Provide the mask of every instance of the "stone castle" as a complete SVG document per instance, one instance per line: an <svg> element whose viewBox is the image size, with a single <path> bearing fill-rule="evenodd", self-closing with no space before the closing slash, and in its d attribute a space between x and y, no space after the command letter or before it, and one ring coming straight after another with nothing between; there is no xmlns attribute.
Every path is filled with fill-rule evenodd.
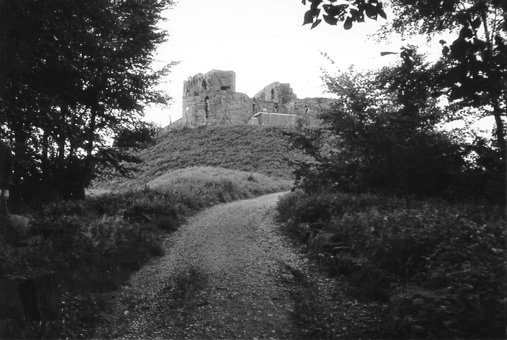
<svg viewBox="0 0 507 340"><path fill-rule="evenodd" d="M317 115L329 107L332 100L327 98L312 98L298 99L289 84L276 82L266 86L252 98L243 93L236 92L236 74L232 71L211 70L205 74L198 74L187 79L183 86L183 114L181 119L173 123L173 127L195 127L207 125L269 125L286 126L295 125L298 120L307 125L312 126L321 125Z"/></svg>

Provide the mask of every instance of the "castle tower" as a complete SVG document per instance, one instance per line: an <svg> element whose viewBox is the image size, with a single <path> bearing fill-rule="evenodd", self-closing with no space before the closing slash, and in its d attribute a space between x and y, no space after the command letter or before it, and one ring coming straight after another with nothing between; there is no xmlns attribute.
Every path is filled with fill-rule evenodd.
<svg viewBox="0 0 507 340"><path fill-rule="evenodd" d="M203 75L202 73L188 78L183 85L183 115L184 125L192 127L207 125L234 125L246 123L251 105L251 100L247 95L235 92L236 88L236 77L235 72L231 71L212 70Z"/></svg>
<svg viewBox="0 0 507 340"><path fill-rule="evenodd" d="M288 83L275 82L270 84L265 87L254 96L257 99L264 101L277 103L279 107L280 107L293 100L298 98L297 97Z"/></svg>
<svg viewBox="0 0 507 340"><path fill-rule="evenodd" d="M332 100L325 98L310 98L298 99L293 90L288 83L275 82L268 85L251 98L245 94L236 92L236 74L232 71L212 70L204 74L200 73L188 78L183 85L183 112L180 126L195 127L209 125L242 125L246 124L259 125L294 125L297 119L304 119L308 125L318 126L322 123L318 118L319 114L329 109Z"/></svg>

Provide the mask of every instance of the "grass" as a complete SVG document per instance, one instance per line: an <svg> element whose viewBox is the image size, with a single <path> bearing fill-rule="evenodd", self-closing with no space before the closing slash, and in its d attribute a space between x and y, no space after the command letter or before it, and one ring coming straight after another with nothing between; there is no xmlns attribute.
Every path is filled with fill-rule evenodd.
<svg viewBox="0 0 507 340"><path fill-rule="evenodd" d="M58 284L59 300L55 311L58 315L57 319L35 324L27 324L20 320L15 320L12 333L4 334L0 331L0 337L11 337L50 338L55 337L86 338L91 336L93 327L104 307L106 293L117 288L124 283L132 272L137 270L152 257L162 255L161 243L166 233L176 230L189 215L212 205L290 189L291 180L273 179L263 174L213 167L191 167L168 172L147 182L141 190L139 186L131 186L135 190L110 193L75 202L60 202L47 206L35 216L28 230L22 234L15 230L6 229L6 233L0 232L0 276L16 275L30 277L36 272L50 273ZM37 245L16 249L15 245L24 239L36 236L42 240Z"/></svg>
<svg viewBox="0 0 507 340"><path fill-rule="evenodd" d="M290 189L292 182L288 180L278 179L273 179L267 176L261 174L213 167L190 167L190 168L175 170L160 176L148 182L147 187L169 193L174 197L178 197L180 201L195 200L198 196L198 200L204 204L210 204L233 201L232 200L248 198L274 192L288 190Z"/></svg>
<svg viewBox="0 0 507 340"><path fill-rule="evenodd" d="M241 126L217 126L168 132L160 136L155 145L140 152L139 156L142 160L141 164L137 165L138 172L130 179L121 178L103 179L96 184L94 188L105 189L127 189L134 187L142 187L156 178L174 170L192 167L208 166L248 172L254 172L275 178L292 179L292 161L300 157L300 153L290 149L289 142L284 134L288 130L277 127Z"/></svg>
<svg viewBox="0 0 507 340"><path fill-rule="evenodd" d="M103 179L93 187L85 201L52 203L36 213L31 224L23 233L11 232L6 228L0 232L0 276L17 275L30 277L36 272L49 273L58 285L54 312L58 314L56 319L28 324L22 320L15 320L8 334L0 330L0 337L61 338L88 338L92 336L94 324L100 321L100 314L106 307L107 295L125 282L133 271L137 270L151 258L162 254L161 242L166 234L175 230L192 214L212 205L291 189L292 184L290 163L298 155L289 151L289 142L284 138L284 129L243 126L229 127L211 127L167 133L160 137L157 144L139 153L143 161L132 178ZM31 236L43 240L36 245L16 250L16 244Z"/></svg>

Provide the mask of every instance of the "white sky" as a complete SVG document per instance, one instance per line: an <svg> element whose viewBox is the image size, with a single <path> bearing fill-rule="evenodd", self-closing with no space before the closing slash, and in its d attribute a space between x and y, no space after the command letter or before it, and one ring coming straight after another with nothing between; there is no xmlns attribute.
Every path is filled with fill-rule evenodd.
<svg viewBox="0 0 507 340"><path fill-rule="evenodd" d="M161 88L174 99L170 107L151 107L146 110L146 120L155 122L161 126L165 126L181 117L181 102L183 81L198 73L205 73L213 69L236 71L236 91L245 93L251 97L267 85L275 81L290 83L298 98L326 96L320 77L322 66L329 69L330 65L320 53L325 51L336 63L338 68L345 69L353 64L358 68L375 68L392 62L396 56L380 57L380 51L398 51L402 45L401 38L396 37L377 45L373 39L368 39L368 35L374 33L385 20L380 19L378 23L370 20L367 24L358 24L348 31L344 30L342 26L332 26L322 23L311 31L309 25L302 26L303 16L308 8L302 5L300 0L179 0L174 7L166 12L167 21L160 25L169 32L169 40L157 49L155 67L175 61L181 61L162 82ZM436 45L436 51L440 54L440 49Z"/></svg>

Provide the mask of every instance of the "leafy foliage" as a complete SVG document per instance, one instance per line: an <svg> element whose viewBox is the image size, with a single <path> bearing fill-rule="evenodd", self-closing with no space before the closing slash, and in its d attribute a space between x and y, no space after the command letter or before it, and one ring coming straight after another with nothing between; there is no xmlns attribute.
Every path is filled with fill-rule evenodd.
<svg viewBox="0 0 507 340"><path fill-rule="evenodd" d="M307 1L310 5L309 10L305 13L304 18L303 25L312 23L312 29L319 25L323 20L330 25L336 25L340 22L343 22L343 27L348 30L348 29L352 28L354 22L361 23L365 21L365 16L375 21L379 16L385 19L388 18L384 10L382 1L375 0L371 1L367 0L354 0L340 1L338 2L334 0L302 0L303 5L307 5Z"/></svg>
<svg viewBox="0 0 507 340"><path fill-rule="evenodd" d="M431 38L434 33L451 31L457 35L452 44L440 39L442 50L440 86L450 101L463 107L473 107L480 108L484 115L493 115L496 125L495 136L496 142L494 146L498 151L497 156L500 165L505 168L506 147L505 132L506 91L505 82L507 73L506 44L505 1L497 0L451 0L433 1L393 0L384 2L391 5L393 12L393 19L383 27L380 37L388 40L388 34L394 31L403 34L426 34ZM304 24L312 24L312 29L322 22L321 16L327 24L335 25L339 22L344 22L344 29L351 29L353 22L364 22L365 15L374 20L379 16L386 18L382 1L354 1L309 0L310 8L304 15ZM305 6L308 1L302 1Z"/></svg>
<svg viewBox="0 0 507 340"><path fill-rule="evenodd" d="M15 195L24 194L25 199L49 192L48 198L82 198L86 187L94 175L95 165L119 156L117 160L108 163L121 166L122 152L110 152L108 158L96 154L112 147L108 140L128 126L136 124L141 118L144 105L151 102L164 102L166 98L152 88L167 69L154 73L149 70L154 49L165 37L165 33L155 27L161 16L160 12L170 4L170 0L137 0L76 2L67 0L44 1L28 0L13 1L1 0L0 5L0 69L2 81L0 87L0 123L2 136L10 140L15 153Z"/></svg>
<svg viewBox="0 0 507 340"><path fill-rule="evenodd" d="M159 129L152 123L141 122L137 122L134 126L125 127L119 132L115 139L114 146L121 148L130 148L141 149L150 146L154 145L156 141L156 136Z"/></svg>
<svg viewBox="0 0 507 340"><path fill-rule="evenodd" d="M392 0L394 23L384 26L384 32L432 34L445 31L457 34L451 44L442 40L442 58L435 66L426 65L412 48L403 48L400 54L402 64L375 74L342 73L336 77L324 76L330 91L338 96L338 104L322 118L328 125L325 130L304 130L294 136L294 143L314 159L301 162L296 170L297 183L302 192L296 191L279 202L280 219L307 243L317 259L333 272L347 276L353 293L360 297L387 302L390 308L385 323L389 336L453 338L458 337L502 337L505 320L505 219L502 209L492 206L473 205L451 206L449 202L409 201L409 196L435 196L456 201L503 201L505 193L505 83L506 67L505 2L493 0L454 0L430 1ZM478 137L471 145L438 131L435 126L449 118L464 117L471 109L494 117L496 125L494 144ZM317 24L323 1L311 1L312 9L305 14L305 23ZM444 113L434 101L440 95L451 103ZM336 6L346 8L347 2L329 1ZM348 14L345 28L350 29L353 16ZM338 20L326 23L334 25L345 19ZM372 197L371 192L382 193Z"/></svg>
<svg viewBox="0 0 507 340"><path fill-rule="evenodd" d="M116 288L125 281L131 271L136 270L151 257L161 255L160 232L155 224L145 220L140 222L126 219L122 210L109 211L103 215L96 207L118 207L122 201L131 209L136 206L135 195L128 197L109 197L100 199L110 204L105 205L93 200L82 202L67 203L62 206L47 206L43 212L35 218L27 233L8 243L2 243L0 255L3 260L0 267L0 275L16 275L29 277L35 273L50 273L55 285L56 294L54 298L58 300L57 317L36 324L20 325L14 337L18 337L23 331L29 338L51 338L56 337L87 338L91 337L91 325L98 321L100 308L104 302L103 293ZM25 246L14 251L12 244L26 243Z"/></svg>
<svg viewBox="0 0 507 340"><path fill-rule="evenodd" d="M504 1L490 0L471 1L467 0L447 0L439 2L392 0L394 15L392 26L384 28L384 31L431 34L450 30L456 34L453 42L439 41L442 45L442 56L443 74L441 86L447 90L450 101L454 101L463 106L479 107L486 115L493 115L496 124L495 137L496 141L495 146L500 151L497 156L503 165L505 161L506 144L505 137L505 104L506 100L505 81L507 73L506 50L505 15L506 5Z"/></svg>
<svg viewBox="0 0 507 340"><path fill-rule="evenodd" d="M433 78L430 67L411 49L406 49L403 63L393 68L386 68L377 73L356 73L352 69L335 77L328 75L324 77L330 91L338 97L336 103L329 112L323 114L321 118L327 125L324 130L314 130L304 129L294 136L294 143L314 159L301 161L296 171L298 185L309 192L314 192L327 187L353 192L381 191L403 196L418 195L433 195L445 192L463 169L464 162L462 158L463 151L450 135L438 131L435 127L436 123L444 120L446 114L438 107L431 91Z"/></svg>
<svg viewBox="0 0 507 340"><path fill-rule="evenodd" d="M309 195L297 191L284 197L278 204L279 218L303 239L332 273L347 276L352 292L361 298L388 301L389 307L386 324L391 336L414 337L432 336L437 337L501 337L503 330L503 299L505 269L503 265L505 253L503 241L506 235L503 226L506 222L502 210L484 206L451 206L437 202L417 201L411 209L403 208L403 204L398 200L383 196L338 194L329 192Z"/></svg>

